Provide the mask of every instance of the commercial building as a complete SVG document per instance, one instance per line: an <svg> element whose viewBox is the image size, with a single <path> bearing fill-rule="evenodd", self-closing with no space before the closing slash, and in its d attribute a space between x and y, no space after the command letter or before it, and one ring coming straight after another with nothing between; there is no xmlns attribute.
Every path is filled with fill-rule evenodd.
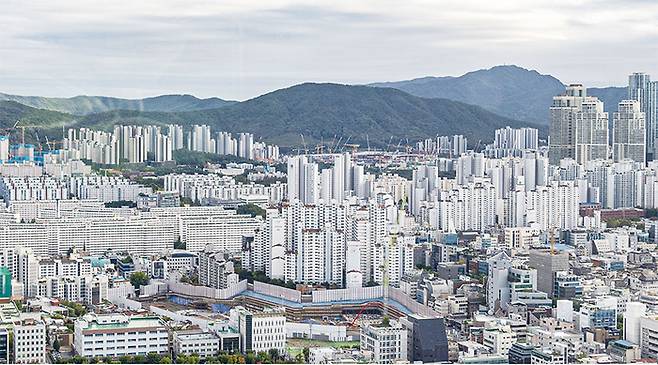
<svg viewBox="0 0 658 365"><path fill-rule="evenodd" d="M615 328L617 321L617 297L607 297L597 298L595 302L587 303L583 303L580 308L579 317L580 329L587 328L593 329L598 328Z"/></svg>
<svg viewBox="0 0 658 365"><path fill-rule="evenodd" d="M9 337L9 329L0 327L0 363L4 364L8 364L10 360L10 356L13 350L10 348Z"/></svg>
<svg viewBox="0 0 658 365"><path fill-rule="evenodd" d="M414 314L400 318L400 322L407 330L407 358L410 362L435 363L448 361L448 341L445 326L445 322L443 318L424 318Z"/></svg>
<svg viewBox="0 0 658 365"><path fill-rule="evenodd" d="M181 354L188 355L195 354L202 358L216 355L220 352L221 346L221 340L216 336L213 333L200 331L187 331L185 332L174 332L173 337L173 348L174 356L177 356Z"/></svg>
<svg viewBox="0 0 658 365"><path fill-rule="evenodd" d="M376 363L388 364L397 362L407 360L408 356L408 349L407 351L408 342L407 338L408 334L407 330L399 321L391 321L387 323L366 324L361 326L360 341L360 345L361 351L372 354L372 361Z"/></svg>
<svg viewBox="0 0 658 365"><path fill-rule="evenodd" d="M285 309L281 308L267 308L261 312L252 312L242 307L235 307L230 311L231 322L231 326L239 329L240 337L240 352L246 352L251 351L256 353L272 349L276 349L283 353L286 348L286 324Z"/></svg>
<svg viewBox="0 0 658 365"><path fill-rule="evenodd" d="M17 364L41 364L46 363L47 356L46 349L46 325L41 319L22 316L19 320L14 322L13 331L14 342L13 349L14 362Z"/></svg>
<svg viewBox="0 0 658 365"><path fill-rule="evenodd" d="M111 357L143 355L150 353L165 354L169 352L169 333L164 323L159 317L149 316L132 316L117 314L108 314L102 315L88 314L76 320L74 334L75 338L74 347L76 354L85 357Z"/></svg>
<svg viewBox="0 0 658 365"><path fill-rule="evenodd" d="M537 277L543 279L537 281L537 290L547 293L550 297L554 297L555 275L557 272L569 270L569 255L565 252L552 252L549 250L536 250L530 250L528 266L535 269L537 272Z"/></svg>
<svg viewBox="0 0 658 365"><path fill-rule="evenodd" d="M633 363L637 361L641 358L641 352L640 347L636 344L623 340L619 340L615 341L611 341L608 346L607 352L610 356L611 360L617 363Z"/></svg>

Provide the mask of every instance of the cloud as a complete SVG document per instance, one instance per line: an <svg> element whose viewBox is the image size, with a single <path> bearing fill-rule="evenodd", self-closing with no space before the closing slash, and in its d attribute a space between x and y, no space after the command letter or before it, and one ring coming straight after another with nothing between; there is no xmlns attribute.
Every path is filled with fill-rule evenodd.
<svg viewBox="0 0 658 365"><path fill-rule="evenodd" d="M314 2L304 1L182 1L177 0L117 1L73 0L61 2L5 0L0 18L0 77L4 92L64 96L90 94L136 97L165 93L181 93L237 99L246 99L274 89L305 81L331 81L349 83L394 80L430 75L457 75L475 69L501 64L516 64L552 74L565 81L580 81L593 85L621 84L629 72L640 70L658 74L654 60L658 58L658 3L646 0L515 1L429 0L394 1L384 0Z"/></svg>

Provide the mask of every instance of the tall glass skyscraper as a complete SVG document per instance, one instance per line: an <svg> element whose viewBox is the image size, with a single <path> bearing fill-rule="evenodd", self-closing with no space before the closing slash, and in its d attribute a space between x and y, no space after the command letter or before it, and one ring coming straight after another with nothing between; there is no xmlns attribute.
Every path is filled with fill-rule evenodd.
<svg viewBox="0 0 658 365"><path fill-rule="evenodd" d="M645 114L646 134L646 142L647 160L650 161L656 159L657 155L656 147L658 147L656 139L658 136L657 127L658 89L658 82L650 80L650 75L643 73L634 73L629 76L628 95L628 99L639 101L641 110Z"/></svg>

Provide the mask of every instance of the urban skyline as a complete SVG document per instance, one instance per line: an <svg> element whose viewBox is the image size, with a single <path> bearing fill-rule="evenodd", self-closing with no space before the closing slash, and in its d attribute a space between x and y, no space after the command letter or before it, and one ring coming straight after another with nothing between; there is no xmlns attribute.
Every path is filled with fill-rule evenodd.
<svg viewBox="0 0 658 365"><path fill-rule="evenodd" d="M518 1L303 2L185 1L104 2L72 0L59 3L7 1L0 12L0 77L6 90L0 90L0 364L219 364L449 363L460 364L610 364L658 362L658 72L657 68L658 4L642 0ZM50 95L101 94L135 97L180 92L241 100L304 81L246 102L178 95L132 100L103 97L54 98L17 96L3 93ZM434 77L367 84L429 74L455 74L484 67L459 77ZM514 62L555 74L569 82L517 66ZM331 80L361 85L312 83ZM610 81L622 87L600 87Z"/></svg>

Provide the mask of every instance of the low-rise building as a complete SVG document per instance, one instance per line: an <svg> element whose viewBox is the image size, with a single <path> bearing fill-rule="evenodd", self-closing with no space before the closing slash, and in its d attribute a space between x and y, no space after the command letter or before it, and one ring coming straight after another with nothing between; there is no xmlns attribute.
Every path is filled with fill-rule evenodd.
<svg viewBox="0 0 658 365"><path fill-rule="evenodd" d="M37 364L46 363L46 325L41 319L21 316L21 318L14 323L14 336L13 345L14 363L19 364Z"/></svg>
<svg viewBox="0 0 658 365"><path fill-rule="evenodd" d="M607 351L610 357L614 362L621 363L633 363L641 358L641 351L639 346L628 341L624 340L618 340L616 341L611 341L608 346Z"/></svg>
<svg viewBox="0 0 658 365"><path fill-rule="evenodd" d="M84 357L110 357L144 355L151 353L164 354L169 352L169 338L168 331L162 319L156 316L131 316L116 314L102 315L88 314L75 321L75 336L74 347L77 354Z"/></svg>
<svg viewBox="0 0 658 365"><path fill-rule="evenodd" d="M9 341L9 330L6 328L0 328L0 363L5 364L9 363L11 349L8 347L10 346Z"/></svg>
<svg viewBox="0 0 658 365"><path fill-rule="evenodd" d="M306 323L286 322L286 332L288 338L302 338L329 341L347 341L347 326L341 326L329 325L318 323Z"/></svg>
<svg viewBox="0 0 658 365"><path fill-rule="evenodd" d="M257 352L267 351L271 349L277 349L282 353L286 347L286 320L284 308L267 308L261 312L252 312L242 307L236 307L231 310L231 322L233 327L239 329L240 337L240 348L241 352L246 352L250 351Z"/></svg>
<svg viewBox="0 0 658 365"><path fill-rule="evenodd" d="M360 341L361 351L372 353L372 361L376 363L393 363L399 361L407 361L407 329L399 322L386 320L381 323L373 324L367 324L361 327Z"/></svg>
<svg viewBox="0 0 658 365"><path fill-rule="evenodd" d="M173 335L173 349L175 357L181 354L190 355L195 354L202 358L215 355L219 353L221 349L221 342L220 338L209 332L205 332L198 330L200 331L184 332L175 332Z"/></svg>

